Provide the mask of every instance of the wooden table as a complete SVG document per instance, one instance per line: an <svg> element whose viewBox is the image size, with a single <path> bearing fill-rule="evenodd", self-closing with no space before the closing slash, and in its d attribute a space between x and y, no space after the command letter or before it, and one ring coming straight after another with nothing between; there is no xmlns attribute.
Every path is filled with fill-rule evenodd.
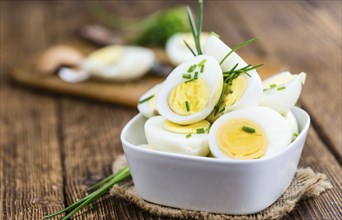
<svg viewBox="0 0 342 220"><path fill-rule="evenodd" d="M62 41L67 37L74 35L76 29L82 24L97 22L87 9L85 4L75 1L44 2L40 1L1 1L1 109L0 186L1 192L0 219L39 219L44 215L59 210L85 195L85 188L94 181L110 174L112 162L122 151L119 135L122 128L131 117L137 113L136 109L61 96L25 88L12 83L9 76L12 68L25 60L38 51ZM253 37L259 38L257 43L242 49L257 55L267 55L279 60L295 73L302 71L307 72L307 80L301 98L302 105L312 116L312 124L300 163L300 167L310 167L315 171L325 173L335 187L317 198L303 201L284 219L342 219L341 178L341 54L341 1L271 1L206 1L205 6L205 15L204 30L217 32L231 46ZM162 219L144 212L134 205L106 196L94 204L93 208L78 214L74 219ZM132 3L123 1L113 3L108 1L104 3L110 6L114 12L120 15L143 15L165 7L180 4L176 1L141 1ZM196 7L196 2L192 1L191 5Z"/></svg>

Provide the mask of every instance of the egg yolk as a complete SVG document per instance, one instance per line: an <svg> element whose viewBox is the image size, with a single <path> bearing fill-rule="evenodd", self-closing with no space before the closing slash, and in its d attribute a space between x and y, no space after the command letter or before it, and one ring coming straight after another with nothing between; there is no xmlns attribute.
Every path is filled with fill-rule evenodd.
<svg viewBox="0 0 342 220"><path fill-rule="evenodd" d="M228 156L235 159L255 159L264 156L268 146L268 141L267 136L265 132L262 127L255 123L251 121L244 119L232 119L219 127L216 134L216 139L219 147L222 152ZM243 129L244 127L251 128L252 132L247 130L247 131Z"/></svg>
<svg viewBox="0 0 342 220"><path fill-rule="evenodd" d="M105 47L96 51L89 55L88 59L92 60L94 62L101 64L108 65L115 64L118 60L122 53L123 49L121 46L108 46L110 47Z"/></svg>
<svg viewBox="0 0 342 220"><path fill-rule="evenodd" d="M230 85L226 91L223 103L226 107L232 106L234 104L238 101L244 92L247 86L247 81L245 77L240 75L240 76L235 79L232 81L232 85Z"/></svg>
<svg viewBox="0 0 342 220"><path fill-rule="evenodd" d="M201 111L206 108L208 104L210 91L209 87L205 80L201 78L189 82L185 82L181 83L174 88L171 92L168 99L168 103L171 110L177 114L182 115L190 115Z"/></svg>
<svg viewBox="0 0 342 220"><path fill-rule="evenodd" d="M167 120L164 121L163 126L164 129L174 133L187 134L195 134L197 133L197 129L202 129L206 132L208 132L210 127L210 122L206 121L208 120L203 120L196 123L187 125L183 125L177 124Z"/></svg>

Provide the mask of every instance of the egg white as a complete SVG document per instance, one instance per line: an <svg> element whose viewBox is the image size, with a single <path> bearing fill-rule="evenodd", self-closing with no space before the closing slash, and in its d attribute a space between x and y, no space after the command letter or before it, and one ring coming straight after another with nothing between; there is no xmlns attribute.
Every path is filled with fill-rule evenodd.
<svg viewBox="0 0 342 220"><path fill-rule="evenodd" d="M285 115L284 113L284 118L285 118L290 128L292 136L291 139L292 142L296 137L295 133L296 134L299 134L299 130L297 121L295 117L291 111L288 111Z"/></svg>
<svg viewBox="0 0 342 220"><path fill-rule="evenodd" d="M289 72L283 72L270 77L263 81L264 90L260 105L268 107L273 109L277 111L282 114L286 114L292 107L294 107L300 96L302 88L302 84L304 83L306 75L305 73L296 74L292 74ZM273 88L269 88L273 84L277 85Z"/></svg>
<svg viewBox="0 0 342 220"><path fill-rule="evenodd" d="M180 65L173 70L164 82L162 88L160 88L157 98L157 108L160 114L169 120L175 123L182 124L189 124L194 123L200 121L204 119L212 112L214 107L217 103L219 99L220 94L222 90L223 80L222 70L217 62L213 57L206 55L200 55ZM210 91L208 103L206 107L202 111L189 115L180 115L174 112L170 107L168 103L168 98L173 89L178 85L186 81L181 75L185 74L191 65L200 63L204 59L206 60L204 69L203 73L199 73L197 77L203 79L208 84Z"/></svg>
<svg viewBox="0 0 342 220"><path fill-rule="evenodd" d="M223 153L220 149L216 139L216 134L221 125L233 119L246 119L251 121L257 124L263 128L267 136L268 142L268 146L265 154L262 158L270 157L280 152L286 148L290 144L291 138L291 132L288 123L282 115L275 111L269 108L260 106L255 106L257 107L253 107L236 110L228 113L222 116L213 123L210 130L209 135L209 143L210 149L213 155L218 158L223 158L229 160L236 160Z"/></svg>
<svg viewBox="0 0 342 220"><path fill-rule="evenodd" d="M193 37L191 32L186 32L188 33L177 33L170 37L167 42L165 47L167 56L168 56L169 60L173 65L177 66L193 58L194 56L188 48L184 42L184 40L189 44L192 49L196 48L192 45L195 45ZM203 32L201 34L200 40L200 44L202 49L209 36L209 33Z"/></svg>
<svg viewBox="0 0 342 220"><path fill-rule="evenodd" d="M242 108L254 106L259 105L262 95L263 90L262 83L261 79L256 70L252 70L247 72L250 76L250 77L244 74L239 75L243 77L247 80L247 85L245 90L239 100L231 106L224 109L226 110L223 113ZM204 49L204 53L213 57L220 63L221 61L231 50L228 46L215 35L211 35L208 39ZM244 67L248 65L237 53L233 52L233 53L229 55L227 59L221 64L222 71L225 72L231 70L238 63L237 69Z"/></svg>
<svg viewBox="0 0 342 220"><path fill-rule="evenodd" d="M140 113L142 113L145 117L149 118L151 117L159 114L157 109L156 106L151 105L150 102L155 102L157 96L160 88L161 88L162 84L161 82L160 84L158 84L153 87L144 94L143 94L139 100L143 100L153 95L153 97L149 100L139 104L139 102L137 107Z"/></svg>
<svg viewBox="0 0 342 220"><path fill-rule="evenodd" d="M172 153L200 156L204 156L208 155L209 151L208 140L208 133L198 134L192 134L191 137L186 138L186 134L173 133L163 128L163 124L166 119L162 116L154 116L147 120L144 127L146 139L148 143L148 149Z"/></svg>
<svg viewBox="0 0 342 220"><path fill-rule="evenodd" d="M87 57L82 64L82 69L87 71L94 77L107 80L112 80L119 81L130 80L138 78L142 76L148 72L152 66L155 60L154 52L150 49L136 46L117 46L115 45L102 48L94 52Z"/></svg>

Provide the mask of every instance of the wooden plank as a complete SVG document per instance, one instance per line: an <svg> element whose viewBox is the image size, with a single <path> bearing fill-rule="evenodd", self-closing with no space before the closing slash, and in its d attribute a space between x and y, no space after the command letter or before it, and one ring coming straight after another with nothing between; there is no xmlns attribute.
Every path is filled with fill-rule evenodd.
<svg viewBox="0 0 342 220"><path fill-rule="evenodd" d="M307 72L307 80L303 90L302 99L303 104L308 110L313 118L313 122L321 137L340 162L342 153L341 144L341 66L341 12L334 17L324 5L328 4L336 8L341 8L341 1L331 1L327 3L314 2L314 7L309 5L304 2L295 1L278 3L276 2L247 2L243 1L235 4L236 10L240 13L245 25L254 35L260 39L259 42L268 54L275 57L289 65L291 71L295 73L302 71Z"/></svg>
<svg viewBox="0 0 342 220"><path fill-rule="evenodd" d="M342 171L341 167L338 162L320 139L315 130L312 127L309 132L300 162L299 167L310 167L316 172L320 172L326 174L328 178L332 183L334 188L329 190L321 195L320 197L301 201L296 207L287 217L287 219L342 219L342 190L341 192L342 185L342 181L341 177Z"/></svg>
<svg viewBox="0 0 342 220"><path fill-rule="evenodd" d="M44 215L58 210L64 207L63 184L61 157L59 149L56 100L9 85L8 76L9 68L14 65L29 52L44 47L44 35L39 30L42 18L42 8L40 3L20 5L6 2L1 2L1 17L0 21L1 29L1 59L0 107L0 196L1 200L0 211L0 219L41 219ZM21 29L23 24L30 25L31 29L25 28ZM12 16L13 10L21 16L16 17Z"/></svg>
<svg viewBox="0 0 342 220"><path fill-rule="evenodd" d="M85 195L85 189L96 181L112 173L111 166L113 161L117 155L122 153L122 147L119 139L119 135L123 126L136 112L136 110L110 105L79 101L63 97L61 100L61 123L63 154L65 155L63 163L65 168L65 178L66 206L71 204L78 199ZM142 211L133 205L112 197L106 196L95 203L91 209L85 209L76 215L74 219L160 219ZM68 30L76 29L80 24L89 18L84 17L89 15L82 12L75 19L74 10L80 4L71 2L65 2L56 6L53 18L55 20L57 29L51 31L50 35L55 35L58 43L66 36L62 35L64 28ZM71 22L66 24L62 22L64 19L69 20L70 17ZM120 1L115 3L122 4Z"/></svg>
<svg viewBox="0 0 342 220"><path fill-rule="evenodd" d="M63 125L63 145L65 157L64 161L66 181L65 184L66 190L66 201L68 205L85 195L85 189L96 181L111 174L112 163L116 156L123 153L121 143L119 137L121 130L126 123L136 112L136 110L128 109L123 107L95 104L88 102L83 102L65 98L62 101L62 117L61 121ZM76 219L152 219L151 215L144 213L139 209L133 205L111 197L105 196L93 205L91 210L87 209L82 211L78 214Z"/></svg>
<svg viewBox="0 0 342 220"><path fill-rule="evenodd" d="M0 191L2 203L0 207L1 218L6 219L40 219L44 215L58 210L64 207L63 186L62 168L58 137L56 111L56 102L48 98L19 89L1 85L1 104L0 109L1 113L0 164Z"/></svg>

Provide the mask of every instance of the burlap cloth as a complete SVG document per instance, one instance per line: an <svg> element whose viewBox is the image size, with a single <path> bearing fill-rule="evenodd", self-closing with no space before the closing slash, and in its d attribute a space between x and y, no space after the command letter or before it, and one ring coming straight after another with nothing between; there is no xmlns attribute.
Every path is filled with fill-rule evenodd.
<svg viewBox="0 0 342 220"><path fill-rule="evenodd" d="M251 220L274 219L278 219L282 217L293 210L297 202L301 199L312 197L316 197L326 190L333 187L325 175L320 173L316 173L310 168L298 168L291 184L282 196L272 205L261 212L250 215L233 215L215 214L201 211L197 211L174 208L154 204L143 200L136 192L133 182L131 181L114 186L111 190L111 195L124 199L138 206L145 211L149 212L158 216L164 216L180 218L199 219L207 219L214 220L229 219L238 220L242 219ZM115 172L127 165L126 159L124 155L120 155L113 163L113 171Z"/></svg>

